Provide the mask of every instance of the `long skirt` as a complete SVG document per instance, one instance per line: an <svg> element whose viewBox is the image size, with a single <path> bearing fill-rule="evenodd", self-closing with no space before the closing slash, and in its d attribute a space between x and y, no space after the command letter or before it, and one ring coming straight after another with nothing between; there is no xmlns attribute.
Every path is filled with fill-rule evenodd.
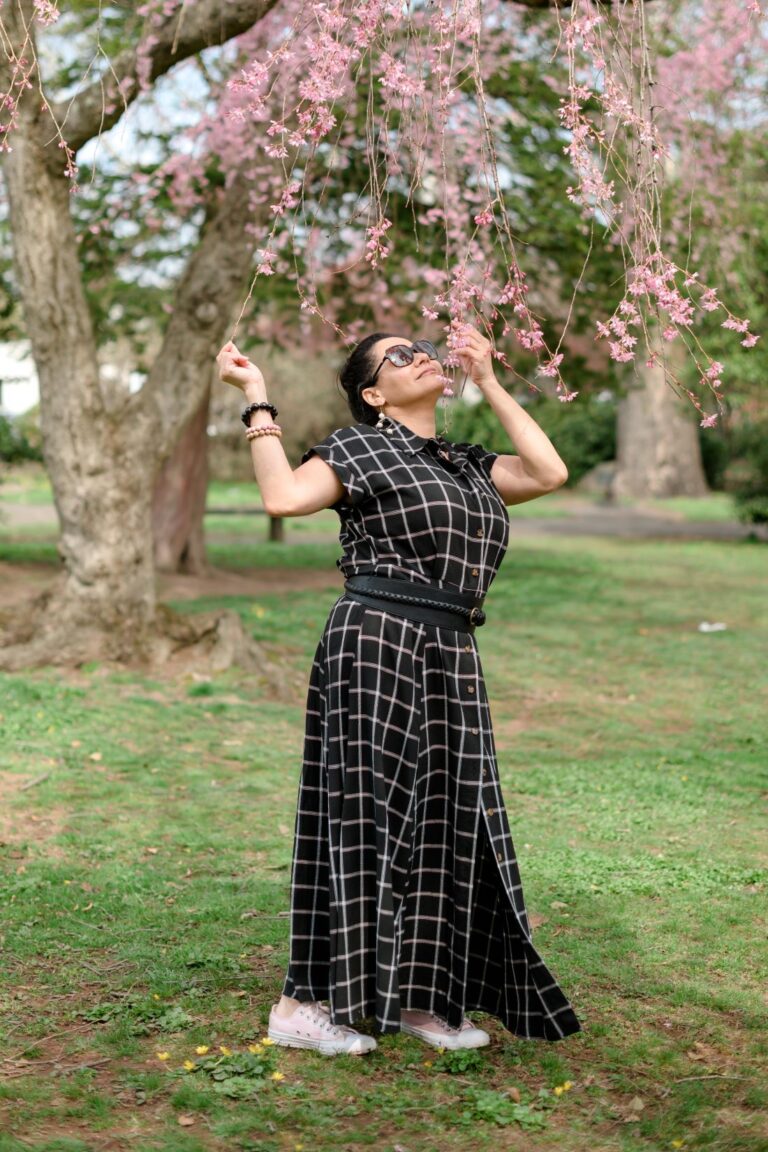
<svg viewBox="0 0 768 1152"><path fill-rule="evenodd" d="M299 789L291 880L291 943L284 993L301 1001L328 1000L333 1023L350 1025L371 1017L382 1034L399 1031L401 1009L433 1012L457 1028L465 1011L480 1010L496 1016L515 1036L558 1040L582 1028L570 1004L533 946L518 867L499 784L495 745L483 674L473 634L409 621L342 596L333 606L313 660L308 691L303 765Z"/></svg>

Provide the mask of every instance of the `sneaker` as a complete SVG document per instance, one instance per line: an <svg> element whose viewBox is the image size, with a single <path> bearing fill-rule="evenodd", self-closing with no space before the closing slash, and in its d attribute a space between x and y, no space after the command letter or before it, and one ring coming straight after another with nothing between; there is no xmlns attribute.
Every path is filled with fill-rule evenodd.
<svg viewBox="0 0 768 1152"><path fill-rule="evenodd" d="M333 1025L328 1009L318 1002L302 1003L289 1017L279 1017L273 1008L270 1014L268 1035L276 1044L291 1047L313 1049L327 1055L346 1054L362 1054L377 1048L375 1038L359 1033L350 1027Z"/></svg>
<svg viewBox="0 0 768 1152"><path fill-rule="evenodd" d="M482 1047L490 1044L490 1035L483 1030L474 1026L468 1019L464 1017L460 1028L451 1028L445 1021L430 1013L410 1011L401 1015L401 1031L416 1036L431 1045L451 1050Z"/></svg>

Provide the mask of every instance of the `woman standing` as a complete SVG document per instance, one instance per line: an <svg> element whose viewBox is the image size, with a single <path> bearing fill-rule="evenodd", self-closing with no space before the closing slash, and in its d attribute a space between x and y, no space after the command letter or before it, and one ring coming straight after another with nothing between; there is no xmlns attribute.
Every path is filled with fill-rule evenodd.
<svg viewBox="0 0 768 1152"><path fill-rule="evenodd" d="M369 1052L377 1043L351 1026L369 1016L380 1033L406 1031L437 1047L460 1048L487 1045L490 1036L466 1019L466 1010L488 1011L517 1036L558 1040L581 1029L573 1009L533 946L515 854L500 788L489 706L474 631L485 620L481 605L506 551L509 534L506 506L536 498L564 484L568 471L546 435L495 379L490 342L467 326L459 359L507 432L518 455L499 455L476 445L450 443L435 433L435 409L443 391L442 370L433 344L375 332L357 345L339 374L356 424L337 430L306 453L293 472L279 441L280 431L259 370L229 342L218 355L221 379L242 389L249 403L243 414L265 511L274 516L306 515L331 506L339 515L345 590L332 608L311 669L292 868L290 961L280 1002L271 1010L269 1034L276 1043L334 1053Z"/></svg>

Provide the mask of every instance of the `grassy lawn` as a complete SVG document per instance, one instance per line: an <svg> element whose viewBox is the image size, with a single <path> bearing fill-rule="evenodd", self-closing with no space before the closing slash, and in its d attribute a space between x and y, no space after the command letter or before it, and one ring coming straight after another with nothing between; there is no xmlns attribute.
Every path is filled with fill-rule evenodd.
<svg viewBox="0 0 768 1152"><path fill-rule="evenodd" d="M388 1152L523 1150L577 1152L764 1152L768 1148L766 894L768 863L763 805L768 791L768 604L765 594L768 554L762 545L548 537L515 541L488 599L489 625L477 633L491 699L502 781L537 945L582 1019L585 1031L559 1044L519 1040L481 1016L495 1043L478 1053L443 1056L404 1036L380 1038L378 1051L363 1059L337 1058L261 1046L270 1006L280 991L286 959L288 880L306 684L312 654L339 587L335 541L313 517L281 547L254 538L252 521L228 520L211 538L214 563L328 571L327 590L185 600L178 609L195 612L221 603L238 610L264 648L263 673L172 680L98 667L0 677L0 1152L292 1152L373 1148ZM6 542L4 558L50 560L51 541ZM726 631L699 633L703 620L726 622Z"/></svg>

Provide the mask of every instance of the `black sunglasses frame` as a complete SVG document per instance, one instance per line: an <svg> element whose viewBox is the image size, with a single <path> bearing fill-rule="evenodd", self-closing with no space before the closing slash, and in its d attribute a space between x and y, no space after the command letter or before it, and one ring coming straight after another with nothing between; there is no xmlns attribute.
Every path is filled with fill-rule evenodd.
<svg viewBox="0 0 768 1152"><path fill-rule="evenodd" d="M403 367L413 363L416 352L426 352L430 359L439 360L439 354L436 348L430 341L418 340L411 345L397 344L387 350L372 377L363 387L369 387L373 385L384 363L388 360L396 367ZM393 354L406 357L398 364L392 357Z"/></svg>

